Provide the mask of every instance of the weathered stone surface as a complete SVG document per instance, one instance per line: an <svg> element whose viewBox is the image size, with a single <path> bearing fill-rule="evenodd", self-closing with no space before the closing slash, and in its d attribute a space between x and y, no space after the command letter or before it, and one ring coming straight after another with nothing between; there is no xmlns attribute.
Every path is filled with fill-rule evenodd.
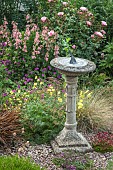
<svg viewBox="0 0 113 170"><path fill-rule="evenodd" d="M87 72L93 71L96 67L94 63L88 60L77 58L76 59L76 63L72 64L70 64L70 58L62 57L61 57L53 59L50 63L51 65L56 68L62 73L66 75L66 84L67 82L66 91L67 95L66 102L66 120L64 128L51 144L55 153L60 152L61 152L64 150L75 150L81 152L91 151L92 149L92 148L85 138L81 134L76 131L77 124L76 117L76 98L77 84L78 78L77 76Z"/></svg>

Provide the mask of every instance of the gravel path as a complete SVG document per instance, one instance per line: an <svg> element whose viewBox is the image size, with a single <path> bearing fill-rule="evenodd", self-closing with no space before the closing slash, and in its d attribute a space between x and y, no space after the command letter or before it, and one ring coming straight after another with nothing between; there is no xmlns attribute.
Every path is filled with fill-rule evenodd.
<svg viewBox="0 0 113 170"><path fill-rule="evenodd" d="M1 147L0 152L0 156L5 155L9 155L7 154L15 155L13 154L17 153L22 156L28 156L34 161L42 167L46 167L47 170L64 170L61 168L59 168L54 165L52 161L56 156L53 151L50 145L38 145L32 146L28 143L30 142L25 142L27 143L22 143L17 146L19 147L15 147L10 149L3 150ZM88 159L93 160L95 169L88 169L91 170L96 170L100 168L103 170L107 170L106 167L108 159L113 161L113 152L101 154L102 153L98 153L94 151L92 152L82 154L84 153L77 154L79 153L75 153L70 156L73 157L77 160L84 160L85 157L90 158ZM111 166L111 170L113 169ZM58 154L57 156L59 156Z"/></svg>

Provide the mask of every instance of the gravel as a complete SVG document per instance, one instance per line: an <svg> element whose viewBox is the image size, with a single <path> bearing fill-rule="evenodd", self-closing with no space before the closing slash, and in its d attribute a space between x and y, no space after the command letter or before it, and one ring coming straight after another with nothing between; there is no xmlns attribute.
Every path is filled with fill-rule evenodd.
<svg viewBox="0 0 113 170"><path fill-rule="evenodd" d="M7 155L15 155L15 153L20 155L21 156L30 157L34 162L42 167L46 167L47 170L64 170L61 168L56 167L52 161L56 156L60 156L59 155L55 155L51 146L46 144L36 145L32 146L29 142L29 141L26 142L22 142L17 144L15 147L9 148L4 149L4 147L1 147L0 150L0 156ZM100 168L104 170L107 170L106 167L108 160L112 160L113 162L113 152L108 152L103 154L93 151L92 152L86 153L75 153L70 156L73 157L77 160L84 160L85 156L86 157L91 160L92 160L94 165L94 169L92 170L96 170Z"/></svg>

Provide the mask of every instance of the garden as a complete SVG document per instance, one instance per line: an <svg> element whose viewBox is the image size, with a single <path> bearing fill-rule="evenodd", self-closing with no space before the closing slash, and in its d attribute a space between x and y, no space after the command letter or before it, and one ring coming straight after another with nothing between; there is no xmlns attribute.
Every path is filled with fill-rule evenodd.
<svg viewBox="0 0 113 170"><path fill-rule="evenodd" d="M113 23L113 1L111 0L50 0L5 0L0 2L0 14L1 18L0 23L0 170L69 170L113 170ZM64 127L66 116L66 79L65 75L60 73L57 69L51 66L50 61L55 58L61 57L65 57L69 58L71 53L76 58L80 58L90 60L96 64L96 68L93 72L79 76L78 82L76 107L77 127L77 131L83 134L92 147L93 151L84 153L71 150L55 154L51 146L51 142L59 133Z"/></svg>

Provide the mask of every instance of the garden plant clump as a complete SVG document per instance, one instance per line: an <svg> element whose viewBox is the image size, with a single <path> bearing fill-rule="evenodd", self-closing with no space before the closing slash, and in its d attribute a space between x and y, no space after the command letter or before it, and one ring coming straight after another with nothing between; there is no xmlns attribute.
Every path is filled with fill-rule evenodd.
<svg viewBox="0 0 113 170"><path fill-rule="evenodd" d="M93 0L86 1L82 0L74 2L74 0L66 1L59 0L31 1L21 0L18 2L14 0L4 0L4 3L0 2L2 8L0 11L1 18L0 29L0 156L0 166L1 170L9 170L10 165L15 170L23 170L29 167L32 170L44 168L50 170L54 169L59 170L63 169L70 170L101 170L112 170L113 164L113 91L113 75L112 71L113 65L113 28L112 23L113 19L112 14L113 6L111 5L112 1L100 0L95 1ZM95 151L85 154L74 152L62 153L58 155L54 155L53 151L50 145L50 141L61 131L64 126L65 120L65 115L66 87L65 76L60 74L57 69L50 66L50 62L53 58L62 57L70 57L70 52L76 57L87 59L95 62L97 67L95 72L85 76L81 76L79 80L77 99L77 129L83 133ZM41 166L36 166L27 159L20 156L28 157ZM13 155L18 154L18 156L2 156L10 154Z"/></svg>

